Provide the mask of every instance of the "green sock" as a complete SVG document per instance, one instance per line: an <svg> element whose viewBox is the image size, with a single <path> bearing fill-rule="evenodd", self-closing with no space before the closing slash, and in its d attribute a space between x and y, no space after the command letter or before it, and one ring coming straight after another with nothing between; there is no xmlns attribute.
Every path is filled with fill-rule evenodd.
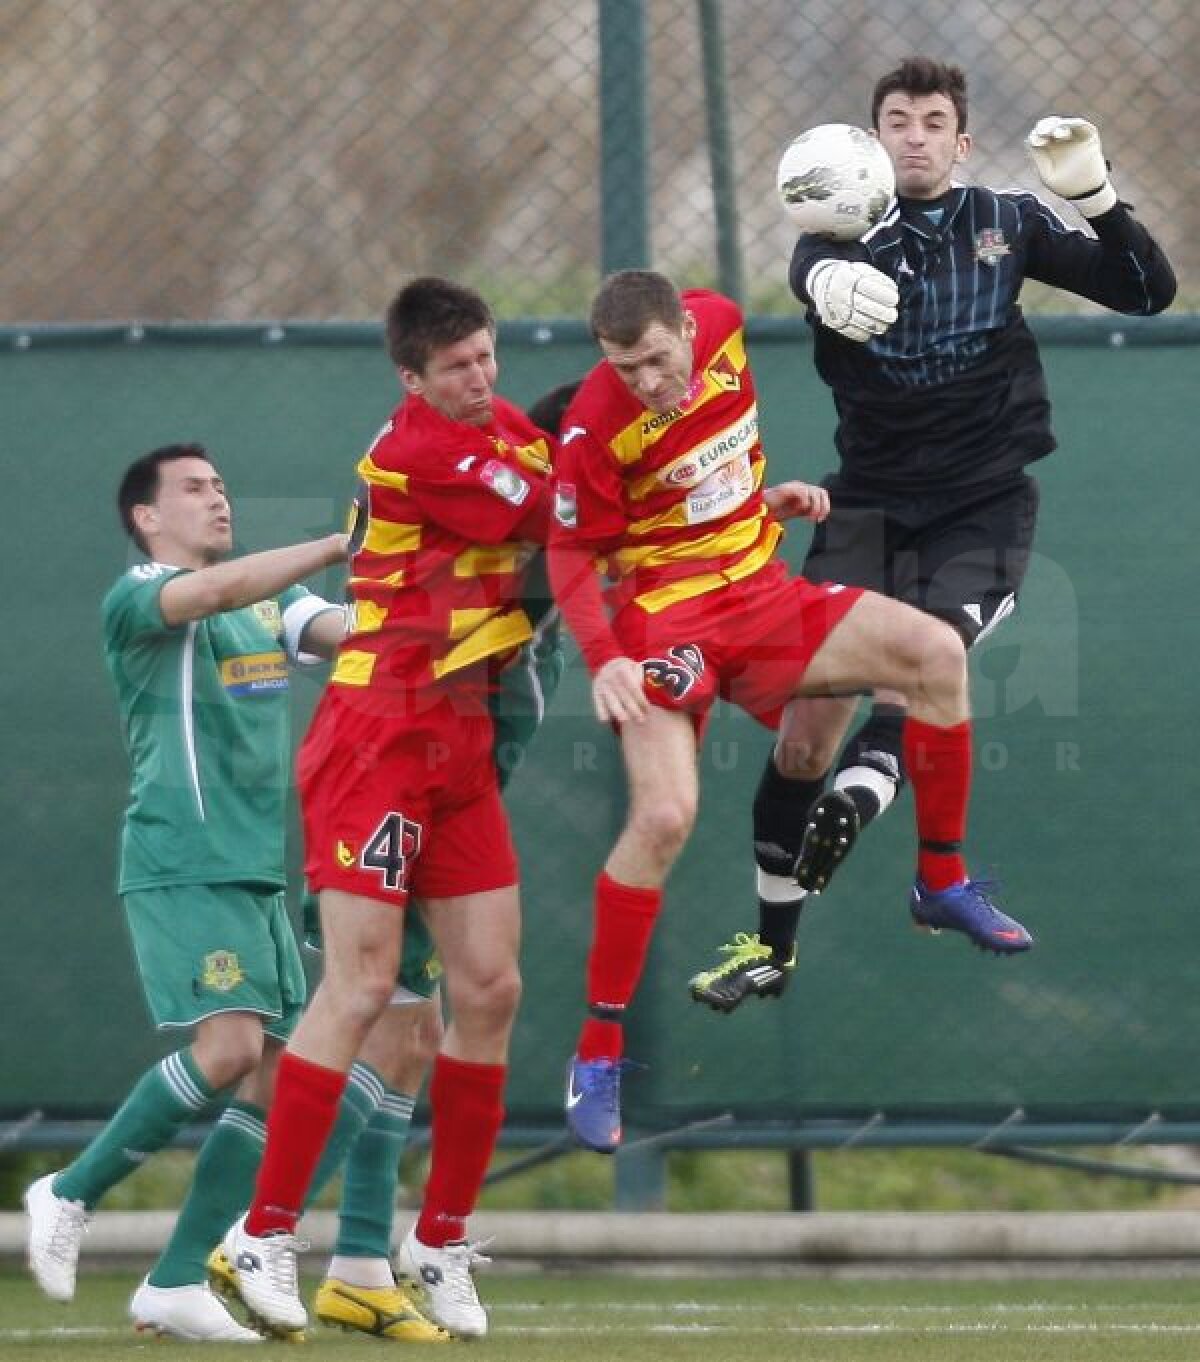
<svg viewBox="0 0 1200 1362"><path fill-rule="evenodd" d="M189 1193L169 1241L149 1277L152 1285L166 1287L192 1284L205 1281L207 1257L241 1210L250 1203L265 1140L265 1112L251 1104L232 1102L200 1151ZM311 1184L309 1202L339 1169L347 1149L363 1131L385 1090L382 1080L368 1065L357 1063L352 1067L338 1118Z"/></svg>
<svg viewBox="0 0 1200 1362"><path fill-rule="evenodd" d="M251 1201L265 1139L265 1112L258 1106L234 1100L229 1104L199 1151L189 1191L168 1242L150 1274L149 1282L156 1287L173 1287L205 1282L207 1257L234 1220Z"/></svg>
<svg viewBox="0 0 1200 1362"><path fill-rule="evenodd" d="M218 1091L210 1087L187 1048L169 1055L144 1073L107 1125L66 1169L58 1175L52 1187L56 1195L83 1203L90 1209L108 1189L137 1169L149 1155L170 1144L181 1128L199 1115L214 1100Z"/></svg>
<svg viewBox="0 0 1200 1362"><path fill-rule="evenodd" d="M389 1257L392 1224L399 1179L399 1163L408 1139L415 1097L388 1089L377 1110L351 1150L346 1161L335 1255L347 1257Z"/></svg>
<svg viewBox="0 0 1200 1362"><path fill-rule="evenodd" d="M312 1179L305 1205L309 1206L343 1165L348 1153L356 1144L385 1095L386 1087L380 1075L366 1063L356 1062L351 1067L335 1125L326 1144Z"/></svg>

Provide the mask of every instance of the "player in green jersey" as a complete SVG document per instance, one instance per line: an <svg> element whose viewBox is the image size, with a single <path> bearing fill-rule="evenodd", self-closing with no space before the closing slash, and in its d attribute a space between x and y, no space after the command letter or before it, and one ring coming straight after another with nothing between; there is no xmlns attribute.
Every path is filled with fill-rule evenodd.
<svg viewBox="0 0 1200 1362"><path fill-rule="evenodd" d="M122 832L119 886L151 1015L158 1027L188 1029L192 1039L144 1073L107 1126L66 1169L39 1179L27 1190L30 1265L42 1289L54 1299L69 1300L74 1292L78 1252L90 1211L102 1195L217 1101L229 1103L199 1156L193 1188L165 1252L133 1298L130 1308L138 1324L190 1338L250 1341L258 1337L236 1323L204 1283L204 1257L253 1184L275 1063L305 1000L304 976L283 901L285 808L289 784L288 663L330 655L344 633L344 612L295 583L345 558L346 538L341 534L225 561L233 546L232 512L221 477L200 445L173 445L152 451L129 466L117 500L124 527L146 558L123 575L104 599L105 657L116 688L132 771L131 794Z"/></svg>

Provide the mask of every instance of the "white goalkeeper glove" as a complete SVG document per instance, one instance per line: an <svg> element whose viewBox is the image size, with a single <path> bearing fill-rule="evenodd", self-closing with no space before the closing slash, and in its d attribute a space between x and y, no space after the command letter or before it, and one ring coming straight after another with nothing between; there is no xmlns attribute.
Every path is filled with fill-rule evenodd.
<svg viewBox="0 0 1200 1362"><path fill-rule="evenodd" d="M1073 202L1084 217L1092 218L1110 210L1117 202L1116 192L1108 178L1108 169L1097 128L1085 119L1052 115L1040 119L1026 138L1026 145L1041 181L1054 193Z"/></svg>
<svg viewBox="0 0 1200 1362"><path fill-rule="evenodd" d="M805 279L805 289L822 324L849 339L860 343L885 332L897 319L899 295L895 282L888 276L865 262L827 258L818 261L811 267Z"/></svg>

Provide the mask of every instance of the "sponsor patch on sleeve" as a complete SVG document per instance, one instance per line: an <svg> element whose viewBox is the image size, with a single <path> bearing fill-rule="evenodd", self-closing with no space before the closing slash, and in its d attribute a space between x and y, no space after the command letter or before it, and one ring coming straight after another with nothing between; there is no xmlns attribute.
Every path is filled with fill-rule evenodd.
<svg viewBox="0 0 1200 1362"><path fill-rule="evenodd" d="M517 471L501 461L492 459L485 462L479 471L479 475L484 484L498 496L515 506L522 505L530 493L530 483Z"/></svg>
<svg viewBox="0 0 1200 1362"><path fill-rule="evenodd" d="M554 499L554 512L556 520L563 526L567 528L575 528L577 524L577 501L576 488L572 483L556 483Z"/></svg>

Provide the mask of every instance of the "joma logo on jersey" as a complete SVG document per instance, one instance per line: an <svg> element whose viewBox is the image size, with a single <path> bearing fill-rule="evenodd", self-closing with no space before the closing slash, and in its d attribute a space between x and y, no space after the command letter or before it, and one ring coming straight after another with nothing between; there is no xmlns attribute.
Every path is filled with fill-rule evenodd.
<svg viewBox="0 0 1200 1362"><path fill-rule="evenodd" d="M703 445L693 449L665 469L660 475L662 481L672 486L691 486L701 481L717 468L742 454L756 441L758 433L757 408L755 404L744 416Z"/></svg>
<svg viewBox="0 0 1200 1362"><path fill-rule="evenodd" d="M130 571L135 580L144 581L151 580L158 577L171 570L167 566L153 562L135 565Z"/></svg>
<svg viewBox="0 0 1200 1362"><path fill-rule="evenodd" d="M664 413L657 414L642 424L642 432L643 436L651 434L681 417L683 412L680 406L676 406Z"/></svg>

